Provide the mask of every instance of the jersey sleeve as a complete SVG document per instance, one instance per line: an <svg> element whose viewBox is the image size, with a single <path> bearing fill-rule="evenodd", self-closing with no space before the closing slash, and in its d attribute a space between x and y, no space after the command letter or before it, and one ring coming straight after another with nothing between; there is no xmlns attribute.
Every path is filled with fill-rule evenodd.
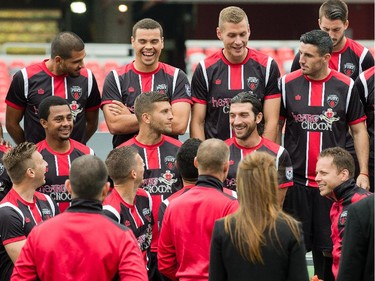
<svg viewBox="0 0 375 281"><path fill-rule="evenodd" d="M369 50L367 50L367 52L361 64L362 72L374 66L375 64L374 58Z"/></svg>
<svg viewBox="0 0 375 281"><path fill-rule="evenodd" d="M23 217L15 210L9 206L0 206L0 238L4 246L8 244L26 239L24 231L24 224Z"/></svg>
<svg viewBox="0 0 375 281"><path fill-rule="evenodd" d="M183 71L179 69L176 82L176 86L172 95L171 99L171 103L182 102L192 103L191 98L191 88L190 84L186 75Z"/></svg>
<svg viewBox="0 0 375 281"><path fill-rule="evenodd" d="M278 160L278 164L279 184L279 188L285 188L293 185L293 169L292 162L290 158L289 154L285 148L281 147L280 146L281 154Z"/></svg>
<svg viewBox="0 0 375 281"><path fill-rule="evenodd" d="M208 94L208 87L207 85L208 81L206 81L205 77L208 77L204 75L203 70L202 64L205 64L202 60L197 66L194 72L192 79L191 87L192 93L192 99L194 103L198 103L207 104Z"/></svg>
<svg viewBox="0 0 375 281"><path fill-rule="evenodd" d="M24 94L25 90L24 85L24 79L21 71L17 71L14 75L9 89L6 98L6 104L17 109L22 110L27 107L27 100Z"/></svg>
<svg viewBox="0 0 375 281"><path fill-rule="evenodd" d="M113 100L121 101L122 102L121 88L120 87L118 75L116 71L112 69L108 74L105 79L103 88L102 97L102 105L108 103L109 103Z"/></svg>
<svg viewBox="0 0 375 281"><path fill-rule="evenodd" d="M280 72L275 60L272 59L270 66L269 77L268 81L266 86L264 99L279 98L280 98L280 91L278 86L278 82L280 77Z"/></svg>
<svg viewBox="0 0 375 281"><path fill-rule="evenodd" d="M366 118L364 111L363 105L361 101L359 96L357 87L354 86L354 82L352 80L351 83L351 88L350 93L348 96L349 99L347 107L348 108L346 116L347 118L347 122L349 125L353 125L361 122L365 120Z"/></svg>
<svg viewBox="0 0 375 281"><path fill-rule="evenodd" d="M96 110L100 107L101 99L100 93L99 90L96 79L92 72L90 70L90 74L91 78L90 77L89 82L90 80L92 81L92 85L89 85L92 87L89 87L89 95L86 104L85 109L90 111L91 110Z"/></svg>
<svg viewBox="0 0 375 281"><path fill-rule="evenodd" d="M280 112L280 118L281 120L285 120L286 116L286 100L285 83L285 76L286 78L285 74L279 81L278 83L278 87L280 91L281 95Z"/></svg>

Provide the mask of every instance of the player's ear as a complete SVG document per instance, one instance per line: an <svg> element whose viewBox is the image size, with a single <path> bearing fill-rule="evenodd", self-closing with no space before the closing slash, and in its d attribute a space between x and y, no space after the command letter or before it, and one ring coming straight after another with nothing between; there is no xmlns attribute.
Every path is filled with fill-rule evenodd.
<svg viewBox="0 0 375 281"><path fill-rule="evenodd" d="M70 194L72 194L73 193L70 180L68 178L65 182L65 186L67 190L69 193Z"/></svg>
<svg viewBox="0 0 375 281"><path fill-rule="evenodd" d="M103 201L107 195L110 187L110 183L108 182L107 181L103 187L101 196L100 200L101 198L101 201Z"/></svg>
<svg viewBox="0 0 375 281"><path fill-rule="evenodd" d="M222 36L221 31L219 27L217 27L216 30L217 36L219 40L222 40Z"/></svg>
<svg viewBox="0 0 375 281"><path fill-rule="evenodd" d="M43 128L47 128L47 120L46 120L42 118L40 120L40 124L41 124Z"/></svg>

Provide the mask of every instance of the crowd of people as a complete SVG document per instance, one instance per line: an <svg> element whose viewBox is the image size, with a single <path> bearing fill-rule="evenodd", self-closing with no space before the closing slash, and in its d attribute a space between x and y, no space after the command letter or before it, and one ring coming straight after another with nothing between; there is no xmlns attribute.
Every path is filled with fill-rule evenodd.
<svg viewBox="0 0 375 281"><path fill-rule="evenodd" d="M300 36L300 45L290 72L282 77L274 59L248 46L251 30L247 14L240 7L228 6L220 12L216 33L219 40L223 41L223 48L199 62L190 83L184 71L159 60L164 44L163 27L151 18L142 19L133 26L131 41L135 53L134 61L108 73L101 94L93 72L84 66L85 44L77 35L68 31L59 33L51 43L51 58L22 69L14 75L6 99L6 129L16 145L12 148L0 132L0 280L148 280L153 281L182 280L250 280L309 280L305 252L312 252L315 278L326 281L374 280L374 196L374 59L368 49L344 35L349 24L347 5L341 0L328 0L320 6L318 22L320 30L308 31ZM100 108L113 138L113 149L103 161L85 144L96 131ZM190 123L190 138L182 143L178 138L185 133Z"/></svg>

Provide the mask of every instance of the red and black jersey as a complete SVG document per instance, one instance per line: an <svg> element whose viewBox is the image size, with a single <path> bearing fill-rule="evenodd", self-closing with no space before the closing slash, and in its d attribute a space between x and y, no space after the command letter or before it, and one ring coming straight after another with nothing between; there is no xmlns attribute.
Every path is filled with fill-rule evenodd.
<svg viewBox="0 0 375 281"><path fill-rule="evenodd" d="M137 149L145 164L144 178L142 188L150 194L152 198L152 213L154 218L158 217L158 212L161 202L177 191L182 188L182 180L175 164L176 156L178 150L181 145L180 141L168 136L163 135L161 140L158 144L152 145L145 145L137 141L135 136L118 147L127 146L131 146ZM152 237L151 252L157 252L157 246L159 233L157 223L153 227Z"/></svg>
<svg viewBox="0 0 375 281"><path fill-rule="evenodd" d="M85 111L92 111L97 110L100 106L100 95L95 77L90 70L85 68L81 70L81 75L78 77L71 77L67 75L56 76L48 70L45 64L46 59L44 62L32 65L22 69L14 75L5 101L7 105L16 109L24 111L24 128L26 141L37 143L41 141L45 138L45 132L39 121L38 107L42 100L49 96L59 96L67 100L73 115L74 121L74 128L71 137L79 142L84 143L86 123Z"/></svg>
<svg viewBox="0 0 375 281"><path fill-rule="evenodd" d="M3 155L11 148L4 146L6 145L0 145L0 201L2 200L12 187L12 183L3 164L2 159Z"/></svg>
<svg viewBox="0 0 375 281"><path fill-rule="evenodd" d="M12 277L13 281L38 280L51 280L55 281L78 280L98 280L102 281L119 280L144 281L148 280L146 268L142 260L142 256L132 231L128 228L115 222L103 214L101 201L97 200L89 200L74 198L68 210L52 219L34 228L27 240L15 265Z"/></svg>
<svg viewBox="0 0 375 281"><path fill-rule="evenodd" d="M71 200L71 194L67 190L65 186L65 182L69 175L71 164L73 160L83 155L89 154L94 155L93 150L89 147L78 142L70 138L70 149L64 153L60 153L53 150L48 144L45 139L37 144L37 149L48 164L47 171L45 175L45 184L36 190L40 192L48 195L57 202L61 212L62 212L69 207Z"/></svg>
<svg viewBox="0 0 375 281"><path fill-rule="evenodd" d="M331 208L330 214L331 222L331 236L333 244L333 249L332 253L333 257L333 262L332 271L336 279L337 277L341 253L342 245L343 238L345 234L345 226L348 213L348 209L350 205L370 195L371 193L362 188L357 186L354 179L351 179L338 186L333 190L331 195L329 196L334 202Z"/></svg>
<svg viewBox="0 0 375 281"><path fill-rule="evenodd" d="M335 52L332 53L331 58L329 62L329 67L348 76L354 80L358 77L360 73L374 66L374 59L372 55L368 49L362 45L355 41L349 38L346 38L346 43L344 47L341 51ZM301 54L297 53L294 59L291 69L292 72L300 68L299 60Z"/></svg>
<svg viewBox="0 0 375 281"><path fill-rule="evenodd" d="M357 79L356 78L355 84L357 88L362 102L364 106L366 117L367 115L366 125L367 123L367 128L370 138L370 158L374 160L374 105L375 107L374 98L374 90L375 66L361 73Z"/></svg>
<svg viewBox="0 0 375 281"><path fill-rule="evenodd" d="M4 246L8 244L20 241L25 240L32 229L35 226L59 213L57 206L48 195L42 194L36 191L34 197L34 202L31 203L26 201L12 188L0 203L0 280L10 280L13 268L13 263L6 251Z"/></svg>
<svg viewBox="0 0 375 281"><path fill-rule="evenodd" d="M238 144L235 137L233 137L225 141L229 147L230 151L229 165L230 163L228 174L224 184L228 189L236 190L236 176L237 168L239 163L246 155L251 153L255 151L261 151L266 152L275 157L275 161L279 176L279 188L285 188L293 185L293 169L291 160L289 154L285 148L265 138L261 138L261 142L257 146L253 147L244 147Z"/></svg>
<svg viewBox="0 0 375 281"><path fill-rule="evenodd" d="M280 98L280 92L278 88L277 83L280 73L276 62L270 57L254 49L248 48L248 55L242 63L238 64L232 64L226 59L221 50L208 57L198 64L192 79L192 98L194 103L206 104L207 108L204 129L206 138L217 138L225 140L233 136L229 124L229 116L230 100L237 94L243 91L251 92L257 95L262 102L267 99Z"/></svg>
<svg viewBox="0 0 375 281"><path fill-rule="evenodd" d="M110 103L114 100L120 101L127 106L130 112L134 114L134 103L137 96L144 92L155 91L165 93L168 97L171 103L184 102L191 103L191 93L190 84L186 75L183 71L167 64L159 62L158 68L152 72L140 72L135 69L133 63L133 62L122 67L112 71L106 77L103 89L102 105ZM113 147L117 147L117 146L133 137L136 134L126 134L122 135L114 135L113 140Z"/></svg>
<svg viewBox="0 0 375 281"><path fill-rule="evenodd" d="M124 201L116 189L115 187L111 193L107 196L103 202L103 209L105 214L117 222L126 226L132 230L137 240L144 257L146 266L149 268L148 263L150 260L150 249L152 238L152 229L154 222L152 211L152 200L150 194L141 188L138 189L133 204L129 204Z"/></svg>
<svg viewBox="0 0 375 281"><path fill-rule="evenodd" d="M346 141L346 134L348 130L348 125L352 125L367 120L356 88L352 79L334 70L323 80L318 81L312 80L302 74L302 70L298 70L282 77L280 84L282 95L281 119L286 119L286 123L284 139L284 146L288 151L292 161L293 167L294 181L299 184L314 187L318 186L315 180L315 171L317 159L321 151L326 148L338 146L344 148Z"/></svg>

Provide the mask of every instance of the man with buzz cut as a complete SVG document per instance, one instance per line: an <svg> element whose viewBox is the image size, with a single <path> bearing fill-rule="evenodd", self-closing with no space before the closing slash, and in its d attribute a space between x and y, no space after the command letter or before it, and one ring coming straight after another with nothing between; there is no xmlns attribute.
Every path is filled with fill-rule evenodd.
<svg viewBox="0 0 375 281"><path fill-rule="evenodd" d="M156 21L150 18L145 18L135 23L132 29L131 43L134 50L135 58L132 62L108 73L103 87L102 102L102 107L106 123L110 132L113 136L112 147L116 147L122 143L132 138L139 131L140 127L134 111L135 98L144 92L155 91L166 94L171 105L174 118L172 121L172 130L166 134L176 137L184 134L187 128L189 120L191 107L191 93L190 84L186 74L180 69L162 62L160 60L161 53L164 47L164 38L162 26Z"/></svg>

